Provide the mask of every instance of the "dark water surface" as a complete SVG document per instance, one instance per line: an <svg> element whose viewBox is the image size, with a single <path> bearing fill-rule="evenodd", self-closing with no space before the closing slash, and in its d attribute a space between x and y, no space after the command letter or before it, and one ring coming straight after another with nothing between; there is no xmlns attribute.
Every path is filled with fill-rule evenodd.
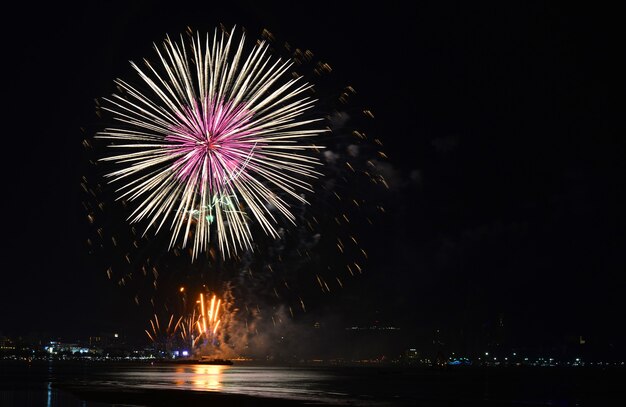
<svg viewBox="0 0 626 407"><path fill-rule="evenodd" d="M234 395L270 398L304 404L383 406L388 405L431 406L626 406L626 376L623 368L604 369L598 368L482 368L437 369L375 366L340 367L332 366L263 366L241 363L232 366L119 363L43 362L33 363L0 361L0 406L72 406L99 407L118 405L191 405L205 405L206 398L201 400L202 396L233 395L211 405L236 405ZM186 404L171 404L165 401L166 392L169 397L185 395ZM111 397L102 397L98 391L115 396L115 403Z"/></svg>

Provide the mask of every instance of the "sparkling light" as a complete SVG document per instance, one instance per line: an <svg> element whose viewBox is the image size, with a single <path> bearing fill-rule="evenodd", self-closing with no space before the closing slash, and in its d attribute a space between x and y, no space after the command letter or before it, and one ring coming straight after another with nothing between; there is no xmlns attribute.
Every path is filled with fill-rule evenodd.
<svg viewBox="0 0 626 407"><path fill-rule="evenodd" d="M118 199L125 199L136 204L128 219L133 222L149 219L146 230L153 225L158 232L167 222L171 231L170 248L178 241L185 247L191 238L193 257L207 249L213 233L217 236L218 245L224 257L243 248L252 248L251 221L255 221L267 235L278 238L276 211L293 223L295 219L287 201L307 202L301 192L313 190L307 180L319 175L315 168L319 161L306 151L319 148L306 140L321 133L314 125L321 119L304 117L315 102L306 95L313 86L287 74L293 62L272 58L267 43L260 42L248 50L243 33L236 46L235 34L215 31L214 35L201 40L200 34L175 42L168 37L160 48L156 46L158 66L146 60L144 69L131 62L143 83L135 86L121 79L115 80L120 92L107 99L103 109L111 113L119 126L107 128L96 136L111 141L110 148L123 151L100 159L113 162L122 167L107 174L109 181L120 184Z"/></svg>

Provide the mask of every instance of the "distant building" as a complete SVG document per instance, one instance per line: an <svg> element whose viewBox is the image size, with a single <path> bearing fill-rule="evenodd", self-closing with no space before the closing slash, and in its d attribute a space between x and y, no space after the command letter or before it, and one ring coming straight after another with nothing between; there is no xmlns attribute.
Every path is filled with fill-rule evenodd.
<svg viewBox="0 0 626 407"><path fill-rule="evenodd" d="M14 351L15 349L15 345L10 338L4 336L0 336L0 351Z"/></svg>
<svg viewBox="0 0 626 407"><path fill-rule="evenodd" d="M415 348L409 348L404 352L403 359L405 363L412 364L417 364L420 360L420 352Z"/></svg>
<svg viewBox="0 0 626 407"><path fill-rule="evenodd" d="M76 343L65 343L57 341L52 341L44 347L45 351L52 355L70 355L89 354L91 351L89 347L82 346Z"/></svg>

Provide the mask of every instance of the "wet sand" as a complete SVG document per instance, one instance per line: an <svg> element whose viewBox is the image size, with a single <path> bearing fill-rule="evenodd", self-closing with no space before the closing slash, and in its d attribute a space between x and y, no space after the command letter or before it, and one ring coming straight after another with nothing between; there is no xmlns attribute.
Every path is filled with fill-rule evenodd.
<svg viewBox="0 0 626 407"><path fill-rule="evenodd" d="M305 401L274 398L267 398L252 396L201 391L152 389L133 389L123 388L119 389L103 388L96 388L83 386L57 385L58 389L70 393L83 400L93 402L115 404L113 405L168 407L183 406L210 406L214 407L229 406L261 407L310 406L314 405L335 406L345 406L354 404L322 404Z"/></svg>

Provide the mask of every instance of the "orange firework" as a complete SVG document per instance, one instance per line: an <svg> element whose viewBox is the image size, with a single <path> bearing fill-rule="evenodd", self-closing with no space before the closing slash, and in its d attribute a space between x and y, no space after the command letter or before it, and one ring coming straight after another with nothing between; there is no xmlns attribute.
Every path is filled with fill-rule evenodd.
<svg viewBox="0 0 626 407"><path fill-rule="evenodd" d="M165 351L173 349L177 346L182 345L192 350L195 348L207 345L219 346L219 330L221 323L221 315L225 312L225 303L215 295L200 293L196 302L190 312L179 317L171 314L166 325L156 314L149 321L150 327L144 331L148 337L154 344L158 348Z"/></svg>
<svg viewBox="0 0 626 407"><path fill-rule="evenodd" d="M145 332L152 342L156 345L160 345L166 348L171 346L176 334L179 330L183 321L183 317L178 318L178 319L174 325L174 315L171 313L167 326L163 327L161 325L158 316L154 313L154 318L150 320L151 331L145 329Z"/></svg>
<svg viewBox="0 0 626 407"><path fill-rule="evenodd" d="M204 336L206 342L212 340L217 336L217 331L221 321L219 318L221 301L214 294L211 299L205 301L204 294L201 293L197 302L200 304L200 314L196 324L199 333L198 337Z"/></svg>

